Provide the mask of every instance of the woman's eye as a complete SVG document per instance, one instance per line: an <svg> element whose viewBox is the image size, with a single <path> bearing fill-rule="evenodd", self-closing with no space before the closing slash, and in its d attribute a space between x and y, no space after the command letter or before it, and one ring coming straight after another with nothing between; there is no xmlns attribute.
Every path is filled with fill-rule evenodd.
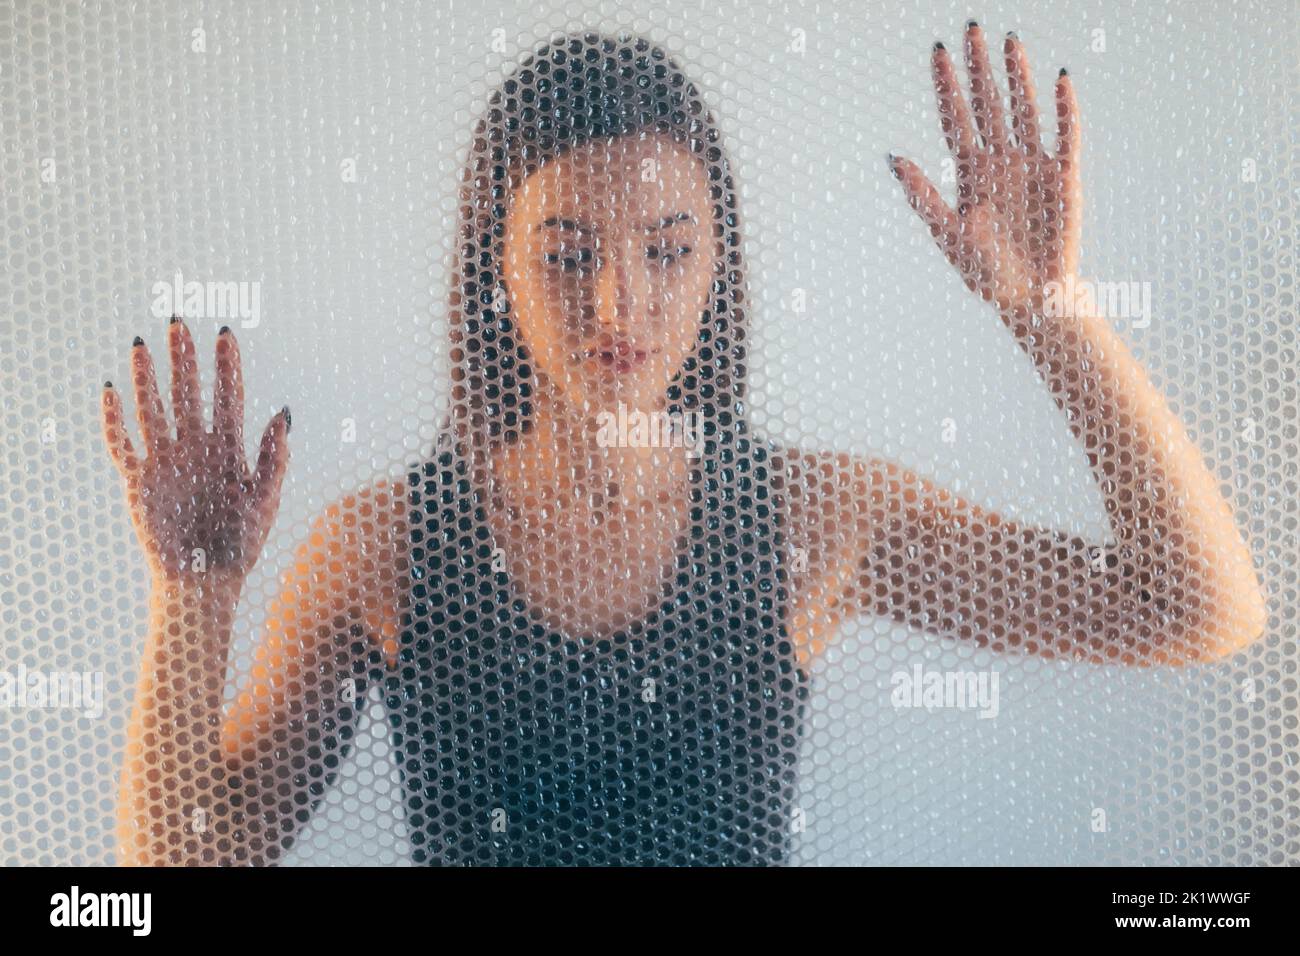
<svg viewBox="0 0 1300 956"><path fill-rule="evenodd" d="M543 260L547 266L557 267L565 273L570 274L576 273L581 269L589 268L595 259L594 250L588 247L578 247L570 249L564 249L554 252L544 253Z"/></svg>
<svg viewBox="0 0 1300 956"><path fill-rule="evenodd" d="M647 247L647 256L650 260L659 262L665 267L673 264L690 255L693 250L691 246L661 246L653 245Z"/></svg>

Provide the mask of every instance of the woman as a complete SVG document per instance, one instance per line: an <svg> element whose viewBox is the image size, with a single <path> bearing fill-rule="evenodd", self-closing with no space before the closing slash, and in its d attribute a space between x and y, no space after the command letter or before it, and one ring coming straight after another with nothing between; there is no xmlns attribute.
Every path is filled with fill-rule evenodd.
<svg viewBox="0 0 1300 956"><path fill-rule="evenodd" d="M1180 423L1102 317L1048 307L1049 284L1075 276L1080 232L1079 127L1071 82L1063 69L1056 83L1057 152L1044 149L1024 50L1012 34L1004 41L1011 110L1006 116L978 25L965 33L971 97L963 99L948 52L936 43L931 61L945 135L958 163L958 207L950 209L914 163L890 156L890 168L949 259L1025 348L1086 452L1106 502L1113 540L1093 543L987 512L887 461L777 447L750 434L745 397L748 304L735 181L712 116L671 58L642 40L579 34L546 44L503 83L478 126L464 177L452 314L452 407L434 456L402 481L369 486L327 508L300 547L233 708L222 707L231 624L241 588L273 522L288 455L289 409L271 419L252 474L243 459L241 366L233 334L220 330L212 432L204 426L195 348L182 320L169 325L175 434L167 422L148 351L137 337L131 361L145 455L132 449L116 391L103 390L104 430L155 578L150 627L122 773L118 834L124 864L259 863L279 860L327 788L355 732L358 704L373 683L382 685L402 777L409 838L419 863L778 863L787 859L808 668L844 618L865 612L1000 650L1134 665L1222 659L1260 635L1267 619L1259 584L1227 505ZM657 440L596 426L615 406L676 425Z"/></svg>

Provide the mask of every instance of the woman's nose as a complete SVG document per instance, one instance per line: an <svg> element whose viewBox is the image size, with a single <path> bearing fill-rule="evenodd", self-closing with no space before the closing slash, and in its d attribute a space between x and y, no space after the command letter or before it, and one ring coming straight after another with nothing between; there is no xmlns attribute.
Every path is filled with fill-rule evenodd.
<svg viewBox="0 0 1300 956"><path fill-rule="evenodd" d="M645 258L638 249L622 249L603 264L597 275L596 315L600 329L622 333L629 331L637 312L647 308L650 285Z"/></svg>

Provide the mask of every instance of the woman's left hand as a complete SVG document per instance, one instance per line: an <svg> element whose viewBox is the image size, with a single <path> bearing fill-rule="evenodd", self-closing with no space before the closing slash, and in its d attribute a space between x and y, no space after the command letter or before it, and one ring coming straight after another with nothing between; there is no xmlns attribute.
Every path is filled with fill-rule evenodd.
<svg viewBox="0 0 1300 956"><path fill-rule="evenodd" d="M969 288L996 304L1006 320L1026 309L1039 311L1048 282L1062 282L1076 271L1080 236L1081 191L1078 165L1080 141L1077 103L1070 79L1063 68L1056 82L1057 143L1055 155L1042 146L1033 82L1024 49L1014 34L1007 34L1004 49L1010 96L1010 118L1005 115L1001 92L994 79L982 30L971 20L965 35L965 52L970 81L969 105L963 96L951 58L941 42L934 45L931 64L943 131L956 163L957 207L955 212L914 162L891 154L890 163L907 196Z"/></svg>

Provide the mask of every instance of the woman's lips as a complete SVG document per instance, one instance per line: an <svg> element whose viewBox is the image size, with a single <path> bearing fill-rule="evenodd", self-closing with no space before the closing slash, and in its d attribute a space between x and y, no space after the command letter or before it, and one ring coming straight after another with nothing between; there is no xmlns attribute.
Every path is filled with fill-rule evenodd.
<svg viewBox="0 0 1300 956"><path fill-rule="evenodd" d="M596 360L601 366L620 374L626 373L646 362L651 354L656 354L659 350L646 350L626 341L617 341L607 346L586 348L586 358Z"/></svg>

